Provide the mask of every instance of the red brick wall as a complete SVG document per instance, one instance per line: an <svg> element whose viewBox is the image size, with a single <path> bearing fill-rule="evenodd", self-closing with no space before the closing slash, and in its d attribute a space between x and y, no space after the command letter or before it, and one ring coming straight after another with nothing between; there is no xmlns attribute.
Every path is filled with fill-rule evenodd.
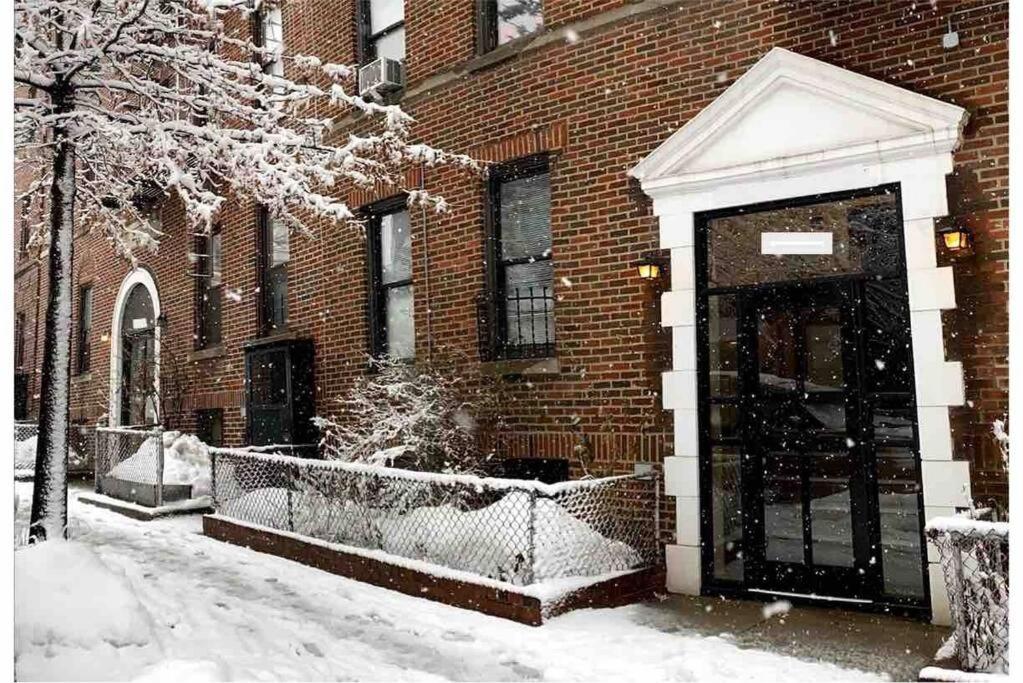
<svg viewBox="0 0 1023 683"><path fill-rule="evenodd" d="M956 454L973 462L976 496L1005 496L1005 481L987 432L990 420L1005 409L1007 390L1007 9L984 2L941 3L911 2L677 2L659 8L650 2L546 0L546 26L558 28L584 18L578 42L553 41L477 70L472 2L407 3L408 67L411 93L430 76L440 86L407 99L404 106L416 117L415 136L436 146L496 159L540 149L551 151L552 204L559 375L512 380L504 412L510 424L504 447L511 453L575 458L579 445L587 447L599 473L630 471L635 460L658 461L671 450L670 417L660 406L660 372L669 366L670 336L659 327L658 290L637 279L632 263L659 244L649 202L625 172L715 98L771 48L778 45L967 108L972 116L948 186L952 219L972 226L977 254L956 266L959 309L948 316L947 356L964 361L970 406L955 410ZM482 181L455 169L426 169L425 186L447 198L451 210L443 214L412 212L418 356L453 350L476 357L475 299L483 287ZM359 227L318 223L311 237L293 237L289 288L291 329L315 339L318 410L327 414L353 378L364 371L367 353L365 239ZM222 406L228 443L242 440L243 343L256 336L255 211L232 204L223 213L224 283L239 299L224 298L224 355L194 363L196 378L187 409ZM112 256L102 236L95 232L77 242L76 277L96 281L92 379L76 384L75 411L99 414L105 410L109 348L98 336L109 331L112 305L127 265ZM187 356L192 346L192 280L187 256L193 239L182 230L179 207L164 209L165 239L158 254L140 257L155 272L168 319L164 348ZM284 12L286 45L333 61L354 62L354 26L348 2L289 3ZM951 11L962 45L946 51L940 43ZM32 287L19 278L16 297L21 311ZM378 195L351 192L353 207ZM608 11L623 13L616 22L598 24ZM443 74L453 70L458 76L441 83Z"/></svg>

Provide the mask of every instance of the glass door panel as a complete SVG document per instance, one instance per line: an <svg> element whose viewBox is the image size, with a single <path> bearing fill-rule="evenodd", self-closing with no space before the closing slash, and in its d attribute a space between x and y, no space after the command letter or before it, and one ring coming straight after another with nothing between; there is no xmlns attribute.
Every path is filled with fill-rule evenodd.
<svg viewBox="0 0 1023 683"><path fill-rule="evenodd" d="M805 559L802 478L800 456L788 453L772 453L765 459L763 484L764 514L765 555L768 561L803 564Z"/></svg>
<svg viewBox="0 0 1023 683"><path fill-rule="evenodd" d="M848 450L837 452L815 452L807 455L812 467L809 490L809 502L813 565L849 567L854 566L852 502L850 492L850 460Z"/></svg>

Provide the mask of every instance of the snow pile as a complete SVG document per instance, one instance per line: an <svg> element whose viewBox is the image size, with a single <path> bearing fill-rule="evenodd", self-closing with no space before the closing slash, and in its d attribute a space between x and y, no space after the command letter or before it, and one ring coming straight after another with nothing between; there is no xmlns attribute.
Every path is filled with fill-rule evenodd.
<svg viewBox="0 0 1023 683"><path fill-rule="evenodd" d="M285 488L259 488L223 504L219 512L226 516L327 541L384 551L389 554L423 561L518 585L530 583L529 560L529 527L530 501L527 493L513 490L491 505L473 510L461 510L451 505L416 508L402 515L368 509L356 503L299 491L288 492ZM593 575L640 566L642 559L638 552L623 542L608 539L550 499L538 498L535 503L533 583L564 577Z"/></svg>
<svg viewBox="0 0 1023 683"><path fill-rule="evenodd" d="M15 442L15 470L30 470L34 469L36 456L37 444L37 436L34 435L24 440Z"/></svg>
<svg viewBox="0 0 1023 683"><path fill-rule="evenodd" d="M179 484L192 486L192 497L211 494L210 468L210 459L208 447L195 436L171 430L163 433L164 465L163 484ZM126 481L155 484L159 449L159 443L154 436L146 439L133 454L111 469L108 475Z"/></svg>
<svg viewBox="0 0 1023 683"><path fill-rule="evenodd" d="M16 551L14 560L15 590L14 608L15 624L14 654L19 674L29 679L50 678L47 672L54 658L62 659L65 672L75 671L77 680L103 674L95 669L108 657L116 657L130 648L143 648L153 640L153 624L128 579L104 565L94 552L81 543L61 540L51 540Z"/></svg>
<svg viewBox="0 0 1023 683"><path fill-rule="evenodd" d="M34 435L26 439L15 442L15 471L34 471L37 449L38 437ZM79 467L85 463L85 458L76 451L73 447L69 445L68 452L68 465L73 468Z"/></svg>
<svg viewBox="0 0 1023 683"><path fill-rule="evenodd" d="M529 553L528 546L530 501L527 493L515 491L486 507L477 510L463 511L448 505L420 508L383 525L383 550L393 554L409 556L410 547L417 559L467 571L490 578L520 584L529 582ZM551 500L540 498L535 503L533 581L538 582L568 576L581 576L634 567L642 563L642 559L634 549L623 543L606 538Z"/></svg>

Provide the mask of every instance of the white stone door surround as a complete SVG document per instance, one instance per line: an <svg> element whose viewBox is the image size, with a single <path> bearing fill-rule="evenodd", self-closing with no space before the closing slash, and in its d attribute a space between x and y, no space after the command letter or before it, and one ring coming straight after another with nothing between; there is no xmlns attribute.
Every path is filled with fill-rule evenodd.
<svg viewBox="0 0 1023 683"><path fill-rule="evenodd" d="M149 293L153 306L154 320L158 320L161 314L161 303L155 279L150 271L143 267L136 267L129 272L121 283L113 308L110 339L110 377L108 411L108 425L119 426L121 417L122 346L121 327L124 309L129 294L136 285L142 284ZM159 394L160 386L160 354L162 329L158 323L154 330L154 374L153 381L155 393Z"/></svg>
<svg viewBox="0 0 1023 683"><path fill-rule="evenodd" d="M773 49L715 100L630 171L651 198L659 223L660 247L671 252L671 289L662 295L662 325L673 328L673 369L663 373L663 406L674 413L674 455L664 461L665 493L676 498L676 543L666 547L667 590L699 595L701 582L695 307L694 215L703 211L898 183L901 190L925 515L927 520L967 504L970 495L969 462L954 461L948 407L964 403L962 364L945 360L941 311L956 307L951 267L937 268L934 219L948 214L945 176L952 171L952 152L959 146L968 113L961 108L780 48ZM947 624L949 616L940 566L928 550L933 621Z"/></svg>

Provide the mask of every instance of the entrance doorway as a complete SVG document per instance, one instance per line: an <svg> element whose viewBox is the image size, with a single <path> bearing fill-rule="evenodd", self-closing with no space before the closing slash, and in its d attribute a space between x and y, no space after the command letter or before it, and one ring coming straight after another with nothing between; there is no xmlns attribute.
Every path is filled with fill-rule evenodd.
<svg viewBox="0 0 1023 683"><path fill-rule="evenodd" d="M120 378L120 405L119 424L123 426L139 426L156 424L159 420L158 401L156 390L156 350L154 305L148 289L142 284L135 284L129 292L123 308L120 330L121 369Z"/></svg>
<svg viewBox="0 0 1023 683"><path fill-rule="evenodd" d="M876 188L865 191L720 211L700 216L697 245L701 485L704 585L709 591L736 590L910 606L926 605L925 566L909 312L897 188Z"/></svg>

